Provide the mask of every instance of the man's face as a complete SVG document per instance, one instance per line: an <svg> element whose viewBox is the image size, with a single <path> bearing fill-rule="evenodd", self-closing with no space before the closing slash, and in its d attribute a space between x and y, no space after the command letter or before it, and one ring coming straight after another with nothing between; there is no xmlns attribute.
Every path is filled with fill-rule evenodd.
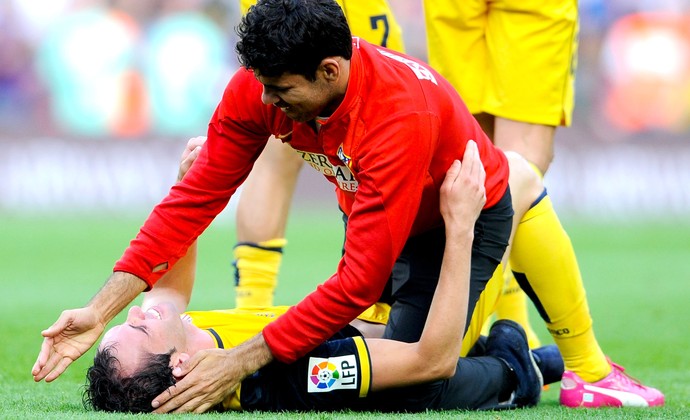
<svg viewBox="0 0 690 420"><path fill-rule="evenodd" d="M186 327L174 306L170 304L163 304L152 307L145 312L139 307L135 306L130 309L125 323L111 328L105 335L101 343L100 348L114 344L117 358L121 365L123 375L128 376L137 371L145 356L151 353L155 354L168 353L173 347L178 352L186 351L187 344Z"/></svg>
<svg viewBox="0 0 690 420"><path fill-rule="evenodd" d="M262 102L267 105L271 104L277 106L290 118L298 122L306 122L314 119L318 116L329 116L338 105L333 103L333 86L326 81L321 72L317 72L316 81L310 81L301 75L286 73L277 77L265 77L256 72L254 77L263 85Z"/></svg>

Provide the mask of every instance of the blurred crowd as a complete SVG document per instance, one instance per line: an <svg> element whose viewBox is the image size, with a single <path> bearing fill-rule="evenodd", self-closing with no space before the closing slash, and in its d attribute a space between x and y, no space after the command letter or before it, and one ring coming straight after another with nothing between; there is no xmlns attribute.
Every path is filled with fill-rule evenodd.
<svg viewBox="0 0 690 420"><path fill-rule="evenodd" d="M0 129L6 134L74 136L89 138L140 138L144 136L186 136L203 132L226 81L234 70L233 30L238 14L236 2L207 0L3 0L0 6Z"/></svg>
<svg viewBox="0 0 690 420"><path fill-rule="evenodd" d="M1 0L0 5L0 140L42 136L88 139L182 138L202 134L228 79L237 66L234 50L235 36L234 28L239 18L239 0ZM591 124L617 134L606 137L626 140L628 134L660 132L678 136L688 132L690 125L690 0L580 0L581 21L575 123ZM404 30L408 53L425 59L426 51L421 0L389 0Z"/></svg>

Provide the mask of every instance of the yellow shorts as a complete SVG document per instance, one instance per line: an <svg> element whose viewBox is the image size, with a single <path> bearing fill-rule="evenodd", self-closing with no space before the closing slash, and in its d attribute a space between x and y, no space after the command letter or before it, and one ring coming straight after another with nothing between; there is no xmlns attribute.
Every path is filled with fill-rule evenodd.
<svg viewBox="0 0 690 420"><path fill-rule="evenodd" d="M489 2L485 0L424 0L428 45L429 63L455 86L473 114L486 113L501 117L524 122L554 126L570 124L574 101L574 77L577 61L577 43L578 21L577 0L544 1L540 0L498 0Z"/></svg>
<svg viewBox="0 0 690 420"><path fill-rule="evenodd" d="M362 38L369 42L399 51L404 53L404 45L401 27L399 25L393 14L387 0L336 0L338 4L342 7L349 24L352 34ZM240 6L242 14L246 13L249 7L257 1L255 0L240 0Z"/></svg>

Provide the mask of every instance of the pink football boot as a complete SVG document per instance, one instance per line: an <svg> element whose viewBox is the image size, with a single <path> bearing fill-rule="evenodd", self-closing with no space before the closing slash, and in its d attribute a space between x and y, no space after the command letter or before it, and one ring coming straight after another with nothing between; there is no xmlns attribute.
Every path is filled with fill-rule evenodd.
<svg viewBox="0 0 690 420"><path fill-rule="evenodd" d="M606 407L651 407L664 405L664 395L658 390L644 385L624 373L624 367L611 362L612 372L602 380L592 383L585 382L578 375L571 371L565 371L561 381L560 404L569 407L585 407L589 408Z"/></svg>

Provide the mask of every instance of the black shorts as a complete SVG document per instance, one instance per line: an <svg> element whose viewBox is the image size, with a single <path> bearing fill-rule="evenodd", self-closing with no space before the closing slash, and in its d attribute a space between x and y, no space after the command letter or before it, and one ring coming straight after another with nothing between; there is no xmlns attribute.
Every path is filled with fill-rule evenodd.
<svg viewBox="0 0 690 420"><path fill-rule="evenodd" d="M465 357L459 358L455 374L452 378L408 387L394 388L380 392L370 394L366 400L367 408L371 410L390 412L422 412L428 410L493 410L507 407L502 401L506 400L512 390L512 382L510 370L505 363L494 357Z"/></svg>
<svg viewBox="0 0 690 420"><path fill-rule="evenodd" d="M389 283L390 297L383 296L382 300L392 304L388 323L384 337L400 341L411 342L419 341L439 277L445 246L445 227L440 227L409 238L400 256L396 262ZM475 225L472 250L470 291L466 326L470 325L469 320L481 293L500 262L507 247L512 227L513 211L510 190L508 189L496 205L482 211Z"/></svg>

